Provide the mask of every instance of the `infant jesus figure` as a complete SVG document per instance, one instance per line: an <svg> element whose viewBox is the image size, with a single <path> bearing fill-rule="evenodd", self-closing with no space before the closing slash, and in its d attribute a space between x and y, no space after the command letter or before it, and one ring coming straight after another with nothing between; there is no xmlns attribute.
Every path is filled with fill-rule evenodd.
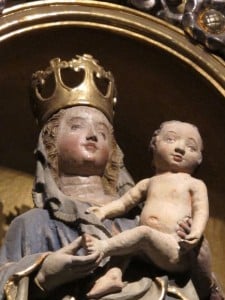
<svg viewBox="0 0 225 300"><path fill-rule="evenodd" d="M99 251L102 257L141 253L159 268L168 272L184 272L188 270L190 263L187 253L197 246L200 241L206 226L209 214L207 189L204 183L200 180L192 177L191 175L202 160L202 152L203 146L202 139L198 130L194 125L178 121L169 121L161 124L160 128L155 132L151 141L151 145L153 152L153 161L156 172L155 176L142 180L138 183L119 199L112 202L101 207L90 207L87 213L94 212L100 219L111 218L122 215L144 200L144 205L140 217L139 227L134 228L120 233L109 239L101 240L89 235L85 235L85 240L86 246L89 252ZM186 217L190 217L192 221L190 233L186 235L185 239L181 239L177 234L176 229L180 220L184 220ZM92 296L108 292L104 290L104 276L97 281L91 292ZM118 268L117 273L114 267L116 281L122 283L122 271ZM209 274L210 279L211 270L208 270Z"/></svg>

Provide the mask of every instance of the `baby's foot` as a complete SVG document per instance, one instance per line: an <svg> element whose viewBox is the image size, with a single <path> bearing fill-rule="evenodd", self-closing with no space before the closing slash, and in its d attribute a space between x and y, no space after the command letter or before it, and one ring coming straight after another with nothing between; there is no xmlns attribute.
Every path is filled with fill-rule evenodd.
<svg viewBox="0 0 225 300"><path fill-rule="evenodd" d="M97 252L101 253L101 257L103 258L104 254L104 244L105 244L103 240L100 240L86 233L83 236L84 246L89 254L90 254L97 251Z"/></svg>
<svg viewBox="0 0 225 300"><path fill-rule="evenodd" d="M121 275L114 271L112 273L110 269L107 273L96 281L93 287L89 292L87 295L87 298L90 299L98 299L108 294L120 292L122 289L124 285L121 279Z"/></svg>

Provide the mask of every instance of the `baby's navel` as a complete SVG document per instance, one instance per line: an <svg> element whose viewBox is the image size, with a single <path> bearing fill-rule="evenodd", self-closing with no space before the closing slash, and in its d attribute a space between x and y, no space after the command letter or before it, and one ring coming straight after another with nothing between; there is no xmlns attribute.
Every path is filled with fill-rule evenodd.
<svg viewBox="0 0 225 300"><path fill-rule="evenodd" d="M167 233L171 233L171 230L167 228L168 227L164 225L166 224L163 224L159 218L155 216L149 216L147 217L142 217L140 220L141 225L145 225L160 231L163 232Z"/></svg>
<svg viewBox="0 0 225 300"><path fill-rule="evenodd" d="M159 221L158 217L154 216L146 216L142 215L141 218L141 222L143 225L147 225L151 227L155 227L153 228L157 227L157 226L159 222Z"/></svg>

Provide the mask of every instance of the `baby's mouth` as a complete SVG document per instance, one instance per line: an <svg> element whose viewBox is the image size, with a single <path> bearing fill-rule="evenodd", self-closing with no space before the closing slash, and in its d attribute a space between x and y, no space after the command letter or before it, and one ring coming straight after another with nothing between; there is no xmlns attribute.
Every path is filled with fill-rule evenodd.
<svg viewBox="0 0 225 300"><path fill-rule="evenodd" d="M183 160L183 156L179 154L173 154L173 157L174 161L178 162L182 162Z"/></svg>

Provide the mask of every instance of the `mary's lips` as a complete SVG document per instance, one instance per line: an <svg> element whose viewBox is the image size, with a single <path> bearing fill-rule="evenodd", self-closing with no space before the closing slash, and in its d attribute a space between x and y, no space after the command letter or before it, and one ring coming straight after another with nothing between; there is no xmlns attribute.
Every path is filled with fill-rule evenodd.
<svg viewBox="0 0 225 300"><path fill-rule="evenodd" d="M97 148L96 143L90 142L83 144L83 146L88 150L94 151L98 149Z"/></svg>

